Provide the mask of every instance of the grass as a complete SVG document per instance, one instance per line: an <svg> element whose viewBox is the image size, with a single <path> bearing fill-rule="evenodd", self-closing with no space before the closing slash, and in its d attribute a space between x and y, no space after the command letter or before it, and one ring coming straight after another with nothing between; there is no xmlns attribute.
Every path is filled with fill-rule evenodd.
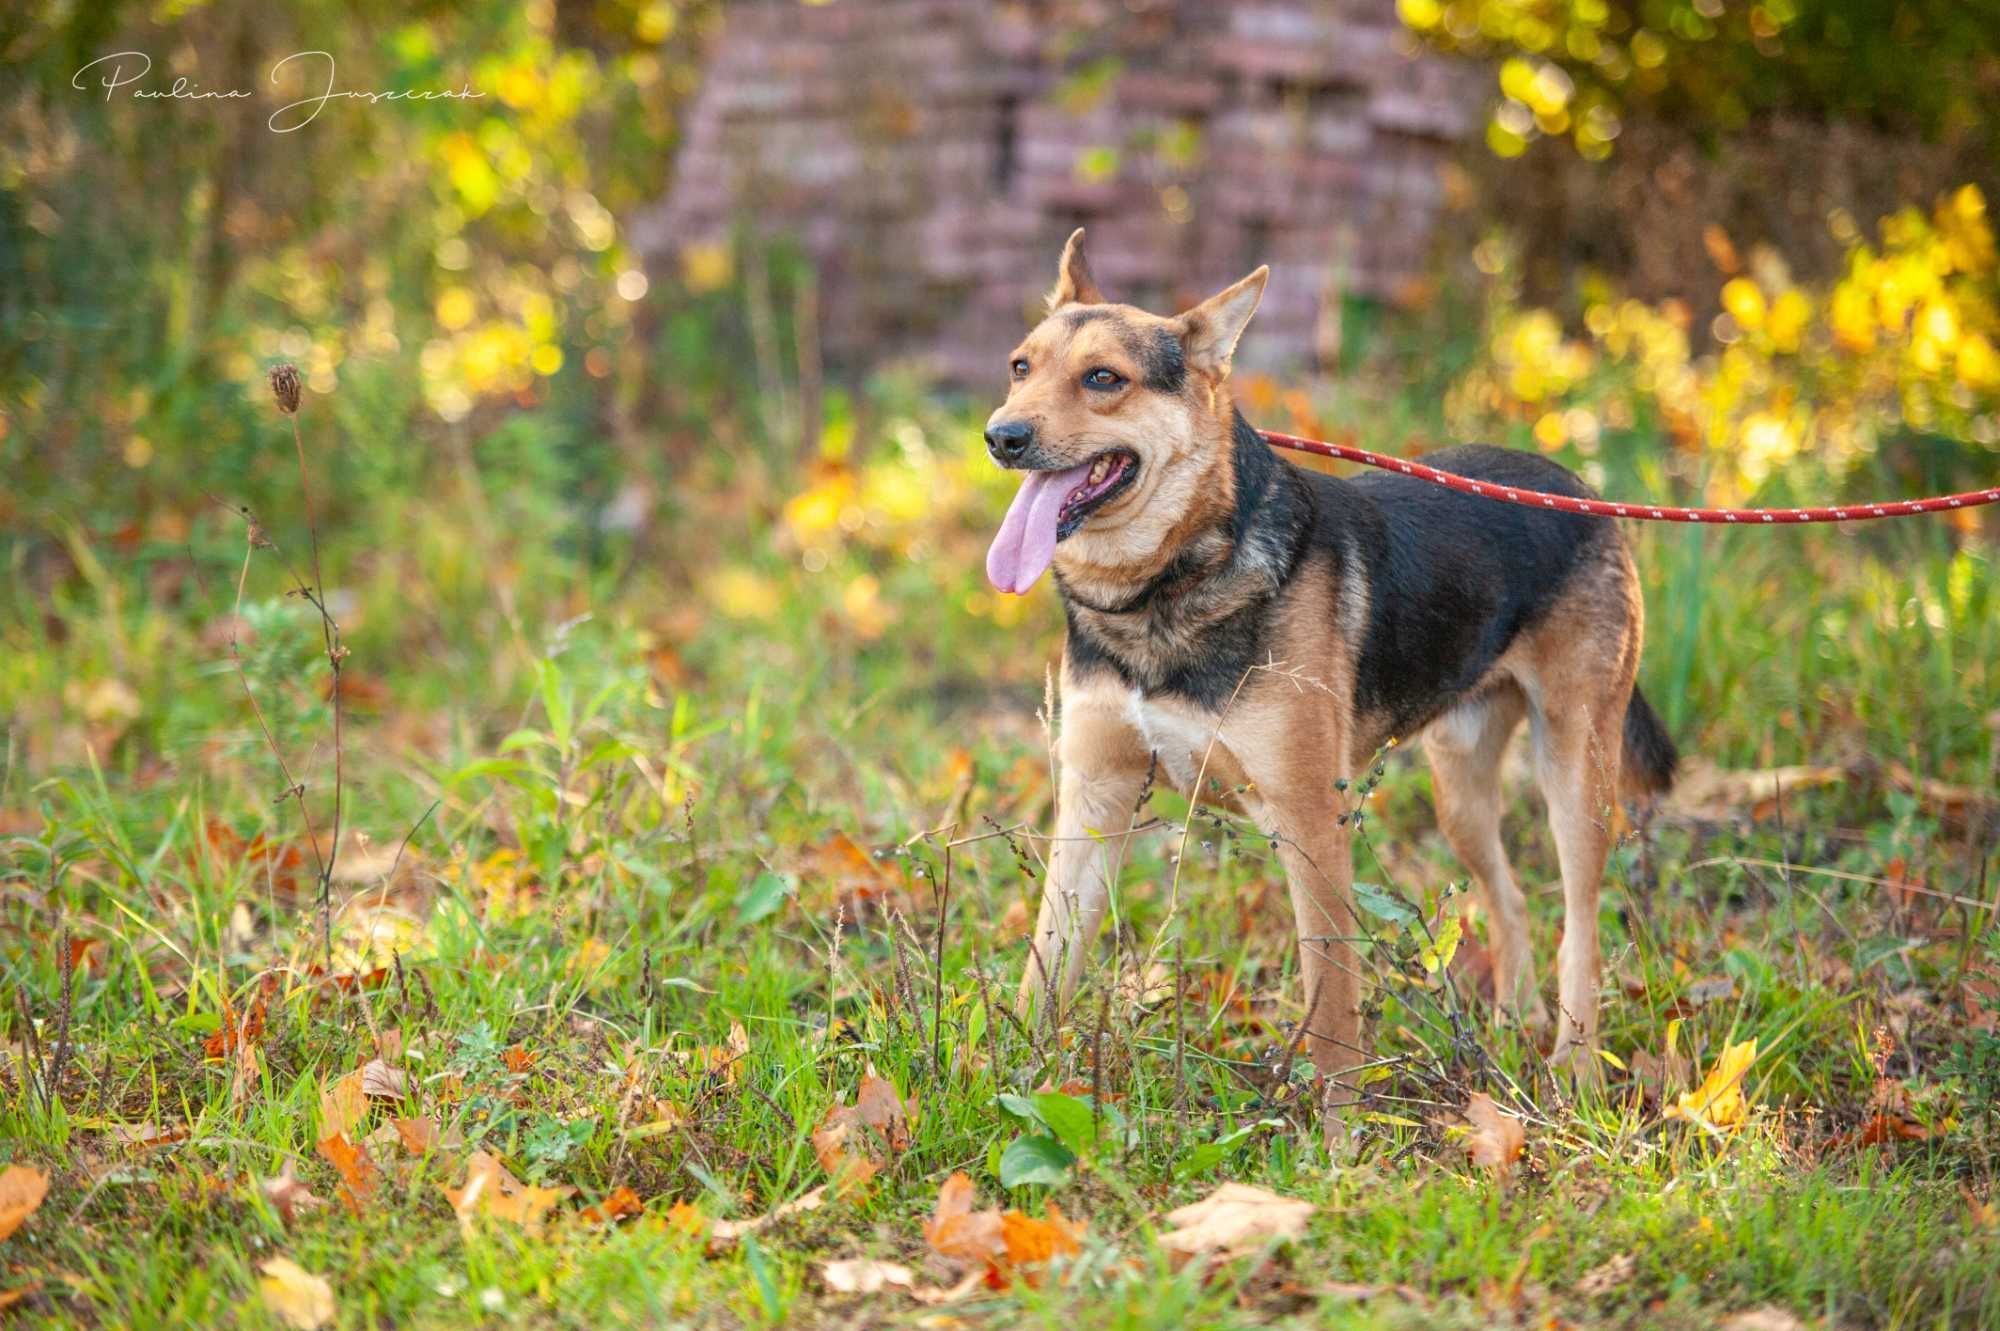
<svg viewBox="0 0 2000 1331"><path fill-rule="evenodd" d="M1688 752L1722 768L1841 764L1845 781L1661 818L1620 846L1605 892L1605 1086L1570 1092L1529 1042L1422 965L1462 874L1431 826L1427 772L1396 755L1373 788L1357 875L1402 899L1375 917L1373 1031L1382 1060L1353 1164L1324 1159L1287 1034L1300 1006L1279 868L1247 828L1201 814L1185 836L1184 909L1168 910L1186 805L1159 794L1120 888L1117 929L1066 1023L1026 1031L1005 1015L1051 812L1046 734L1035 715L1058 626L1048 598L1001 603L975 584L993 484L959 455L964 421L943 406L892 403L870 458L810 475L745 463L686 477L666 540L609 537L592 553L579 524L498 469L463 464L418 493L318 491L328 604L344 630L343 839L323 936L313 857L227 645L325 830L335 762L320 624L269 553L253 551L239 626L227 618L244 552L241 526L214 505L109 538L53 505L11 547L27 595L0 608L0 708L10 717L0 784L0 960L7 984L0 1154L49 1172L49 1196L0 1254L17 1324L275 1326L257 1293L260 1263L280 1253L331 1283L339 1325L1007 1325L1704 1326L1768 1304L1821 1326L1938 1327L2000 1323L1992 1088L1967 1060L1995 964L1992 822L1943 787L1992 788L2000 688L1990 540L1916 522L1848 532L1638 532L1651 624L1645 683ZM1048 1199L1089 1225L1080 1253L1046 1278L933 1309L900 1294L834 1295L818 1276L830 1257L895 1259L940 1282L921 1227L951 1172L1034 1216ZM867 1188L713 1250L693 1228L759 1214L828 1182L809 1135L874 1070L912 1104L909 1139ZM354 1209L318 1149L324 1089L387 1049L410 1090L371 1105L357 1135L401 1112L455 1131L465 1143L421 1157L378 1142L379 1190ZM1230 1179L1316 1203L1304 1239L1234 1264L1175 1266L1155 1242L1162 1215ZM492 1221L463 1232L446 1197L478 1147L530 1182L577 1189L538 1235ZM1747 1125L1713 1133L1662 1114L1728 1045L1756 1038ZM1550 840L1521 789L1509 825L1546 976L1559 912ZM1479 1090L1527 1120L1527 1152L1507 1180L1468 1162L1457 1111ZM1010 1145L1057 1134L1074 1163L1009 1190L998 1175ZM1112 1127L1054 1132L1008 1110L1045 1087ZM259 1185L288 1166L328 1205L288 1225ZM253 1065L207 1050L264 997ZM1643 442L1608 459L1607 490L1641 493ZM644 1215L606 1226L578 1214L626 1186ZM1861 1144L1880 1110L1917 1139ZM1477 988L1477 929L1454 967ZM272 523L289 555L308 549L304 531Z"/></svg>

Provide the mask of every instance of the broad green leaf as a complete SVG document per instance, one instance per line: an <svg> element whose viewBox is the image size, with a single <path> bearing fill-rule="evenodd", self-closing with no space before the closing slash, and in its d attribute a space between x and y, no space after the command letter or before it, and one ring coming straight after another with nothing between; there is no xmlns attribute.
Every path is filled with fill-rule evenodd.
<svg viewBox="0 0 2000 1331"><path fill-rule="evenodd" d="M754 924L777 912L791 893L791 884L785 877L767 870L759 875L738 894L735 902L739 923Z"/></svg>
<svg viewBox="0 0 2000 1331"><path fill-rule="evenodd" d="M1045 1092L1035 1095L1033 1102L1039 1118L1069 1150L1080 1155L1088 1152L1095 1144L1099 1126L1099 1118L1088 1101L1060 1092Z"/></svg>
<svg viewBox="0 0 2000 1331"><path fill-rule="evenodd" d="M1394 892L1379 885L1365 882L1355 882L1353 886L1354 897L1358 908L1376 917L1406 926L1415 922L1417 918L1416 910Z"/></svg>
<svg viewBox="0 0 2000 1331"><path fill-rule="evenodd" d="M999 1165L999 1177L1003 1186L1010 1189L1026 1185L1057 1186L1067 1181L1077 1157L1055 1138L1037 1133L1023 1135L1010 1144L1002 1154Z"/></svg>

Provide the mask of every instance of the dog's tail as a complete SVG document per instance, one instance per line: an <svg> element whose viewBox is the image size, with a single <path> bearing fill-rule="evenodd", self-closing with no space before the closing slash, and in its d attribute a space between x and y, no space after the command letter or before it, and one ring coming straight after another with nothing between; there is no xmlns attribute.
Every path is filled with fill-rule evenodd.
<svg viewBox="0 0 2000 1331"><path fill-rule="evenodd" d="M1635 683L1624 718L1621 772L1627 798L1655 797L1663 794L1671 787L1679 760L1675 745L1658 716Z"/></svg>

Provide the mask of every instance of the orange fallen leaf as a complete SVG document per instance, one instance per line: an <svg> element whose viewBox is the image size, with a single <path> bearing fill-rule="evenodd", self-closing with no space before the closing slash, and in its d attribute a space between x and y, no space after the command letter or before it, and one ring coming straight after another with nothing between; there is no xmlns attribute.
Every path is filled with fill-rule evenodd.
<svg viewBox="0 0 2000 1331"><path fill-rule="evenodd" d="M1160 1236L1160 1245L1170 1251L1189 1255L1210 1253L1226 1261L1261 1250L1268 1243L1299 1238L1317 1208L1310 1202L1288 1198L1258 1187L1228 1181L1202 1200L1169 1212L1164 1218L1173 1228Z"/></svg>
<svg viewBox="0 0 2000 1331"><path fill-rule="evenodd" d="M47 1193L48 1175L40 1169L23 1165L9 1165L0 1175L0 1241L7 1239L37 1210Z"/></svg>
<svg viewBox="0 0 2000 1331"><path fill-rule="evenodd" d="M977 1196L970 1178L956 1171L942 1185L933 1215L925 1224L925 1238L934 1251L950 1260L984 1269L985 1284L994 1289L1007 1289L1017 1278L1032 1285L1039 1280L1039 1269L1055 1257L1077 1254L1086 1225L1068 1219L1054 1202L1050 1202L1042 1219L1014 1210L1003 1213L997 1205L978 1212L972 1208Z"/></svg>
<svg viewBox="0 0 2000 1331"><path fill-rule="evenodd" d="M280 1256L267 1259L259 1268L265 1273L259 1283L263 1304L278 1318L297 1331L314 1331L332 1321L337 1313L331 1288L326 1280L305 1270L287 1258Z"/></svg>
<svg viewBox="0 0 2000 1331"><path fill-rule="evenodd" d="M537 1059L537 1053L517 1044L502 1051L502 1061L509 1071L517 1074L524 1073L533 1066Z"/></svg>
<svg viewBox="0 0 2000 1331"><path fill-rule="evenodd" d="M439 1149L454 1149L463 1145L463 1135L455 1128L446 1131L441 1129L435 1116L399 1117L392 1120L391 1125L403 1149L411 1155L423 1155Z"/></svg>
<svg viewBox="0 0 2000 1331"><path fill-rule="evenodd" d="M910 1142L906 1109L893 1084L876 1074L871 1064L865 1071L853 1105L833 1104L810 1139L820 1164L834 1179L843 1196L863 1186L883 1165L884 1147L890 1155L906 1148Z"/></svg>
<svg viewBox="0 0 2000 1331"><path fill-rule="evenodd" d="M0 1311L3 1311L24 1299L40 1291L43 1281L33 1280L22 1286L0 1291Z"/></svg>
<svg viewBox="0 0 2000 1331"><path fill-rule="evenodd" d="M473 1232L475 1220L484 1216L517 1225L532 1236L540 1235L548 1211L575 1191L567 1186L551 1188L523 1183L512 1175L495 1156L483 1151L476 1151L469 1157L466 1182L459 1188L442 1187L468 1238Z"/></svg>
<svg viewBox="0 0 2000 1331"><path fill-rule="evenodd" d="M352 1213L359 1215L372 1199L380 1184L380 1172L362 1147L350 1141L344 1133L335 1133L318 1141L318 1152L334 1167L342 1182L342 1199Z"/></svg>
<svg viewBox="0 0 2000 1331"><path fill-rule="evenodd" d="M278 1213L283 1223L288 1227L295 1223L299 1216L323 1206L323 1199L312 1193L306 1185L295 1177L293 1164L288 1161L277 1177L259 1181L259 1189Z"/></svg>
<svg viewBox="0 0 2000 1331"><path fill-rule="evenodd" d="M603 1224L643 1214L643 1202L635 1191L628 1186L620 1186L607 1195L601 1203L584 1208L580 1214L582 1218L593 1223Z"/></svg>
<svg viewBox="0 0 2000 1331"><path fill-rule="evenodd" d="M1493 1172L1497 1181L1504 1186L1511 1174L1515 1162L1522 1154L1525 1143L1525 1131L1521 1120L1502 1111L1486 1093L1480 1092L1470 1096L1464 1115L1472 1130L1465 1142L1472 1162Z"/></svg>
<svg viewBox="0 0 2000 1331"><path fill-rule="evenodd" d="M963 1262L984 1263L1004 1248L999 1207L977 1212L972 1209L977 1194L972 1181L962 1172L954 1172L942 1186L932 1216L924 1226L926 1242L940 1255Z"/></svg>

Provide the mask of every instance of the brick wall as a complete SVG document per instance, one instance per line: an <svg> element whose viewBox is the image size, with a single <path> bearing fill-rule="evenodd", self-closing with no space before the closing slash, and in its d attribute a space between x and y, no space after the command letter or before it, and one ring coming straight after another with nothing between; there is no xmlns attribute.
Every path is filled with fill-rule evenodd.
<svg viewBox="0 0 2000 1331"><path fill-rule="evenodd" d="M1245 359L1273 367L1313 363L1329 332L1322 313L1340 291L1389 296L1421 266L1427 231L1441 204L1440 164L1477 123L1479 78L1462 67L1405 53L1391 0L1042 0L1038 3L985 0L746 0L730 6L690 113L670 195L632 220L631 235L650 263L670 264L684 245L727 237L738 224L794 236L818 265L826 356L849 367L914 356L947 380L984 385L1038 309L1064 235L1087 224L1092 266L1109 295L1160 310L1183 307L1266 261L1274 271Z"/></svg>

